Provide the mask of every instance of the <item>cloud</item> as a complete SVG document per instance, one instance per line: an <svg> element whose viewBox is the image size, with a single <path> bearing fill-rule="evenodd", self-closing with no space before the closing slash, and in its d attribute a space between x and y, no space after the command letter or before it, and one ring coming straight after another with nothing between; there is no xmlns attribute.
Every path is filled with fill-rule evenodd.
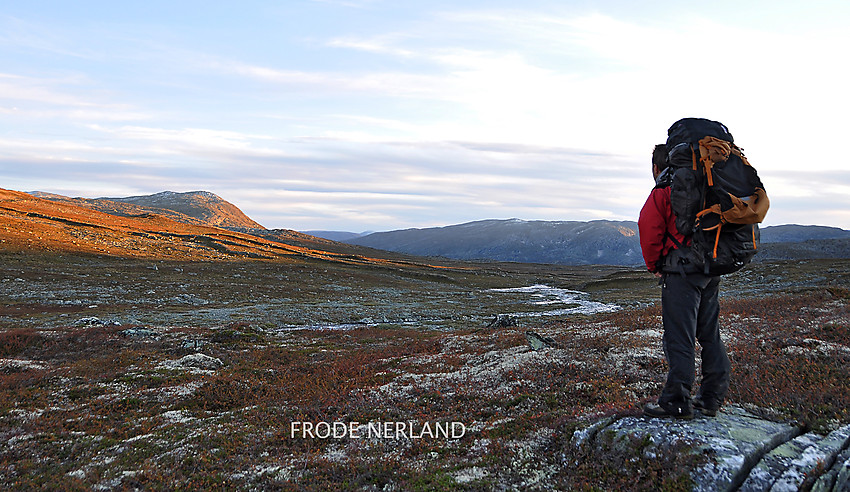
<svg viewBox="0 0 850 492"><path fill-rule="evenodd" d="M258 141L274 139L270 135L248 134L235 131L198 128L169 129L134 126L124 126L115 128L105 127L98 125L91 125L92 129L110 134L120 139L144 141L164 152L173 151L179 149L197 150L202 149L205 153L210 151L239 150L257 155L263 155L265 150L256 148L253 144Z"/></svg>
<svg viewBox="0 0 850 492"><path fill-rule="evenodd" d="M457 103L483 123L477 136L468 131L465 136L541 143L558 141L559 134L571 145L615 151L632 151L649 136L648 128L660 135L677 118L696 114L721 120L749 137L754 150L767 152L767 159L779 161L768 140L792 126L810 139L825 131L837 138L837 128L817 129L799 122L833 118L850 107L847 91L840 88L850 82L850 68L834 61L834 47L850 44L850 34L840 31L792 33L767 31L752 26L744 28L693 16L673 22L638 24L599 14L561 17L519 10L505 11L492 10L445 13L438 20L450 26L420 22L414 25L418 32L404 36L383 33L359 40L351 39L335 46L389 54L413 54L442 68L442 72L426 77L403 79L408 94L429 94L436 99ZM443 43L421 47L429 29L450 34ZM486 49L479 47L481 38L488 40ZM425 84L422 90L414 89L416 83ZM355 81L353 87L368 87Z"/></svg>
<svg viewBox="0 0 850 492"><path fill-rule="evenodd" d="M7 158L0 165L5 169L23 169L45 178L35 181L6 173L12 182L25 183L16 189L49 191L82 196L128 196L184 187L175 191L208 189L231 201L267 227L306 229L382 229L444 225L488 218L518 218L548 220L582 220L595 219L634 220L652 185L647 163L620 156L565 148L474 142L362 143L328 139L301 142L296 156L290 144L260 152L252 148L254 141L242 135L224 135L238 143L225 154L208 150L203 139L216 132L162 132L168 138L187 137L182 157L157 163L121 159L122 148L112 147L113 160L91 161L60 159L23 160ZM817 223L840 224L849 214L833 211L836 206L850 211L847 189L838 183L850 182L850 175L835 176L822 182L803 173L773 173L765 183L773 201L768 223ZM65 149L53 149L58 156L87 150L70 142ZM132 137L161 138L160 132L148 129L139 133L128 132Z"/></svg>
<svg viewBox="0 0 850 492"><path fill-rule="evenodd" d="M311 98L316 98L329 95L348 96L358 93L364 93L384 97L409 97L443 99L447 91L447 82L442 76L403 72L384 71L380 72L327 72L288 70L279 69L266 66L246 64L234 61L220 60L207 64L220 73L240 76L275 87L280 91L289 91L296 90Z"/></svg>
<svg viewBox="0 0 850 492"><path fill-rule="evenodd" d="M388 223L404 227L438 225L487 217L560 218L580 219L586 210L600 210L599 204L587 198L605 187L626 185L629 177L648 173L615 156L597 155L565 148L473 142L356 142L334 139L275 141L264 136L199 129L169 130L144 127L122 127L107 131L113 138L108 161L87 161L82 157L100 149L83 146L62 146L56 141L54 150L63 160L44 159L33 143L22 145L16 163L28 162L26 168L50 179L43 179L37 189L66 193L69 183L78 182L81 189L91 190L89 176L97 176L103 188L124 191L130 195L145 194L174 188L177 182L191 189L206 188L232 201L267 227L306 228L349 228L354 216L363 229L386 229ZM587 164L595 159L607 160L608 170L600 173ZM146 149L145 159L135 159L140 147ZM623 218L629 213L611 211ZM116 195L112 191L95 196ZM11 147L10 142L0 142L5 147Z"/></svg>
<svg viewBox="0 0 850 492"><path fill-rule="evenodd" d="M327 46L334 48L344 48L351 49L379 54L397 56L407 58L414 57L417 51L398 47L399 40L407 36L396 33L388 35L370 38L350 38L346 37L334 38L327 42Z"/></svg>
<svg viewBox="0 0 850 492"><path fill-rule="evenodd" d="M318 3L322 3L347 7L357 8L360 9L369 7L379 3L383 0L309 0L309 1Z"/></svg>
<svg viewBox="0 0 850 492"><path fill-rule="evenodd" d="M33 52L43 52L80 59L90 58L94 55L90 51L85 53L70 48L68 39L64 32L53 27L48 27L39 23L29 22L23 19L6 15L0 15L0 46L10 46L22 51Z"/></svg>
<svg viewBox="0 0 850 492"><path fill-rule="evenodd" d="M6 73L0 73L0 106L0 111L12 118L36 120L49 120L58 118L74 121L127 121L147 119L150 115L135 108L131 104L106 102L86 94L85 85L87 81L76 78L57 79L29 77Z"/></svg>
<svg viewBox="0 0 850 492"><path fill-rule="evenodd" d="M380 17L374 1L327 1L370 13L357 19L381 22L356 27L310 19L310 37L262 32L249 45L212 40L208 53L191 48L211 40L202 37L189 43L177 33L143 42L100 31L95 42L120 38L121 57L106 49L100 57L82 57L85 36L71 36L73 53L62 55L55 37L40 46L30 27L0 38L22 51L39 51L74 59L65 69L8 69L0 77L0 113L6 121L1 142L4 186L93 196L154 193L181 183L188 189L208 189L232 201L269 227L382 229L446 224L485 218L564 219L634 219L650 188L649 154L671 123L684 115L717 118L729 126L764 180L774 204L767 220L829 217L850 228L847 177L831 143L843 141L843 117L850 109L847 66L834 61L836 46L850 45L850 35L841 30L768 32L757 25L731 24L672 10L660 17L628 18L615 14L576 12L576 7L462 10L450 6L389 18Z"/></svg>

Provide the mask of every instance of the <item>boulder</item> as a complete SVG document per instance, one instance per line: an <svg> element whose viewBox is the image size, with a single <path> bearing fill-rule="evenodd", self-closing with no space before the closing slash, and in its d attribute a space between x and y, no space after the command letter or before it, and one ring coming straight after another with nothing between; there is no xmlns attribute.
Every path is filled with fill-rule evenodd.
<svg viewBox="0 0 850 492"><path fill-rule="evenodd" d="M96 317L83 317L76 321L76 326L86 328L98 327L109 326L120 326L119 322L108 320L102 320Z"/></svg>
<svg viewBox="0 0 850 492"><path fill-rule="evenodd" d="M542 336L535 332L528 330L525 334L528 343L531 350L536 351L541 350L545 348L558 348L559 344L553 339L549 337Z"/></svg>
<svg viewBox="0 0 850 492"><path fill-rule="evenodd" d="M161 364L162 367L174 369L191 369L211 371L217 370L224 366L223 362L219 359L200 353L187 355L178 360L166 361Z"/></svg>
<svg viewBox="0 0 850 492"><path fill-rule="evenodd" d="M144 339L148 338L156 340L160 339L161 335L156 331L151 329L145 328L140 328L129 328L121 331L120 333L126 337L131 338L137 338Z"/></svg>
<svg viewBox="0 0 850 492"><path fill-rule="evenodd" d="M502 314L497 314L491 321L487 326L488 328L497 327L501 328L518 326L518 320L514 316Z"/></svg>

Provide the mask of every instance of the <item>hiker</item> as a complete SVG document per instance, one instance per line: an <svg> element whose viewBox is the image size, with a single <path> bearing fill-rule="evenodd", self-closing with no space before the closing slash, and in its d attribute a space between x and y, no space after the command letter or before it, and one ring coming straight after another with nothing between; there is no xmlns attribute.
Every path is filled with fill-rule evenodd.
<svg viewBox="0 0 850 492"><path fill-rule="evenodd" d="M690 241L677 228L671 202L671 190L668 173L668 149L664 143L653 148L652 171L656 184L641 211L638 221L641 247L646 266L659 280L662 287L663 346L669 369L667 379L657 403L649 403L644 408L645 415L657 417L693 418L693 408L700 409L703 415L715 416L728 390L730 371L730 363L719 330L718 275L707 274L688 262L678 261L690 246ZM692 400L691 393L695 377L695 343L697 339L702 349L702 382L697 396Z"/></svg>

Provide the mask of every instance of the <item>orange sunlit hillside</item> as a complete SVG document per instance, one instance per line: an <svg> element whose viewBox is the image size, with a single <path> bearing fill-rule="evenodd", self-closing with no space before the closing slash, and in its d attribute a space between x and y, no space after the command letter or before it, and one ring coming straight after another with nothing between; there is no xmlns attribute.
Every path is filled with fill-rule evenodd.
<svg viewBox="0 0 850 492"><path fill-rule="evenodd" d="M398 262L353 254L328 251L319 247L330 242L314 238L317 249L301 246L309 236L291 232L299 244L287 244L239 232L204 225L181 223L159 214L147 213L131 216L118 216L67 203L46 200L23 192L0 189L0 251L31 251L88 253L124 257L185 260L216 260L259 259L274 260L312 258L344 263L386 265Z"/></svg>

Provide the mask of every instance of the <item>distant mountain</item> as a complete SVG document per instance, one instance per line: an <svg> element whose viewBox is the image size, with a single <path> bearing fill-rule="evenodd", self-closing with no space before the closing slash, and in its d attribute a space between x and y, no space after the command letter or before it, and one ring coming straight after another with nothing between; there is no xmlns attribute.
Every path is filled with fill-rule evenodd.
<svg viewBox="0 0 850 492"><path fill-rule="evenodd" d="M234 205L212 193L203 191L180 193L167 191L152 195L117 198L83 199L38 192L29 195L52 202L102 212L113 216L155 221L159 218L190 225L220 228L299 248L324 251L335 254L364 254L354 248L361 246L404 254L467 260L481 260L574 265L601 264L628 266L643 265L636 222L627 221L528 221L516 219L479 221L443 227L402 230L369 234L335 231L308 231L304 233L283 229L269 230L252 220ZM826 226L783 225L761 228L762 245L756 261L823 258L850 258L850 231Z"/></svg>
<svg viewBox="0 0 850 492"><path fill-rule="evenodd" d="M370 232L358 233L343 231L332 231L315 230L311 231L299 231L305 234L335 241L343 242L352 240L362 236L370 234Z"/></svg>
<svg viewBox="0 0 850 492"><path fill-rule="evenodd" d="M505 220L485 220L443 227L404 230L376 233L346 241L352 244L422 256L437 256L465 260L486 260L562 264L581 264L642 265L636 222L627 221L556 222L509 219Z"/></svg>
<svg viewBox="0 0 850 492"><path fill-rule="evenodd" d="M40 192L30 193L34 196L57 202L81 206L113 215L128 217L138 216L151 213L161 215L182 223L234 229L264 229L261 225L251 219L233 204L210 192L200 191L181 193L167 191L150 195L119 198L97 198L93 199L75 198Z"/></svg>
<svg viewBox="0 0 850 492"><path fill-rule="evenodd" d="M370 234L345 241L351 244L422 256L437 256L466 260L487 260L578 265L597 264L636 266L643 264L636 222L627 221L555 222L510 220L486 220L444 227L402 230ZM827 258L850 258L850 231L831 227L815 226L785 225L761 228L762 243L760 252L756 257L757 261L773 260Z"/></svg>
<svg viewBox="0 0 850 492"><path fill-rule="evenodd" d="M850 258L850 238L842 239L814 239L802 241L788 242L762 243L754 261L821 259Z"/></svg>
<svg viewBox="0 0 850 492"><path fill-rule="evenodd" d="M761 243L777 243L788 242L793 243L814 240L847 239L850 238L850 231L844 230L839 228L822 226L800 225L782 225L767 227L761 229Z"/></svg>

